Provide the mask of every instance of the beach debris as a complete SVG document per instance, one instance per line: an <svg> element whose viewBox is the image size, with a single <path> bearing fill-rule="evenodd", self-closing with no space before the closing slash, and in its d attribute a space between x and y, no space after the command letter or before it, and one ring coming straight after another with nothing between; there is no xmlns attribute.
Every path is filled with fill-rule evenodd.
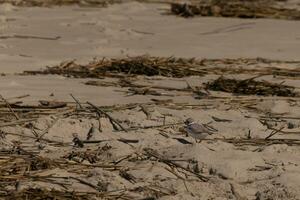
<svg viewBox="0 0 300 200"><path fill-rule="evenodd" d="M126 74L126 76L135 75L159 76L174 77L181 77L195 75L203 75L203 71L195 69L192 66L196 64L195 59L188 59L169 57L165 58L145 56L137 56L137 57L118 59L109 59L95 60L91 62L86 65L82 65L78 64L73 61L68 62L64 62L57 66L53 67L48 67L47 69L40 71L25 71L24 74L58 74L67 76L71 77L84 78L102 78L105 76L114 76L121 77L122 74Z"/></svg>
<svg viewBox="0 0 300 200"><path fill-rule="evenodd" d="M5 98L1 95L0 94L0 99L4 102L9 109L12 114L14 115L17 120L19 120L20 119L18 115L18 114L15 113L11 106Z"/></svg>
<svg viewBox="0 0 300 200"><path fill-rule="evenodd" d="M63 75L67 77L82 78L93 78L102 79L105 77L110 77L121 78L123 81L116 84L125 87L130 87L129 77L140 75L149 76L160 76L180 78L190 76L202 76L208 74L218 74L218 75L243 73L247 74L260 75L287 76L292 77L300 77L300 72L299 67L300 61L282 61L259 58L253 59L242 58L234 59L204 59L200 60L193 58L158 57L144 55L134 57L114 59L98 59L86 64L77 64L74 60L63 62L57 66L49 67L43 70L29 71L24 71L21 75L53 74ZM85 83L89 85L108 86L115 86L115 83L105 82L100 82L92 80ZM269 64L268 68L263 67ZM187 90L192 90L192 88L187 88ZM142 88L146 86L138 86ZM155 89L159 89L158 85Z"/></svg>
<svg viewBox="0 0 300 200"><path fill-rule="evenodd" d="M267 140L272 137L276 134L283 130L285 128L283 127L279 128L281 129L275 130L277 129L273 130L272 131L265 139Z"/></svg>
<svg viewBox="0 0 300 200"><path fill-rule="evenodd" d="M261 138L246 139L232 138L222 138L208 139L206 138L202 140L213 141L221 141L233 144L236 146L268 146L278 144L285 144L289 146L299 146L300 144L300 139L287 139L281 138L275 139L267 138L269 139Z"/></svg>
<svg viewBox="0 0 300 200"><path fill-rule="evenodd" d="M105 159L106 159L109 154L109 150L113 147L105 143L105 145L101 146L94 150L86 149L88 150L81 151L83 150L77 151L73 151L63 156L63 158L74 161L80 163L84 162L82 161L87 161L91 164L94 164L104 160Z"/></svg>
<svg viewBox="0 0 300 200"><path fill-rule="evenodd" d="M12 193L8 195L5 195L5 199L10 200L16 200L29 199L33 200L46 199L55 199L66 200L70 199L79 200L88 200L92 198L92 195L87 193L81 193L65 191L61 191L52 189L53 190L49 190L42 188L28 188L22 190L18 192ZM0 193L0 197L2 196Z"/></svg>
<svg viewBox="0 0 300 200"><path fill-rule="evenodd" d="M279 19L300 20L300 11L296 9L286 8L280 8L276 5L275 1L249 0L244 1L240 0L212 0L210 1L204 1L191 4L185 3L171 3L171 12L176 15L184 17L204 16L225 17L250 18L270 18Z"/></svg>
<svg viewBox="0 0 300 200"><path fill-rule="evenodd" d="M7 3L9 3L15 6L24 6L29 7L27 6L34 7L45 7L54 6L71 5L75 4L83 6L94 6L105 7L113 3L119 3L122 1L120 0L0 0L0 4Z"/></svg>
<svg viewBox="0 0 300 200"><path fill-rule="evenodd" d="M196 14L198 14L198 12L196 12L195 7L192 6L186 3L181 4L179 3L172 3L171 6L171 12L177 15L184 17L192 17Z"/></svg>
<svg viewBox="0 0 300 200"><path fill-rule="evenodd" d="M82 140L80 139L79 138L77 133L73 133L73 138L72 142L73 142L75 147L83 148L84 146L84 144Z"/></svg>
<svg viewBox="0 0 300 200"><path fill-rule="evenodd" d="M258 177L268 178L266 185L275 180L275 176L268 177L278 167L265 168L259 157L262 151L268 151L268 155L272 153L287 153L291 150L296 154L300 141L297 134L299 117L294 113L282 114L274 113L258 108L263 103L287 101L288 109L297 108L300 100L296 95L278 97L268 95L255 96L226 94L209 90L204 83L207 77L199 77L181 78L187 76L211 74L213 80L224 74L246 75L255 78L259 76L270 75L275 79L298 80L300 76L299 61L273 61L265 59L205 59L201 60L189 59L178 61L179 59L151 57L142 58L151 63L147 68L145 76L135 63L145 61L132 62L133 68L130 72L127 68L135 57L122 59L106 59L95 61L95 64L79 65L73 61L62 63L56 72L69 77L91 77L98 78L81 81L96 91L104 89L124 92L129 88L155 91L175 95L171 97L143 97L144 101L136 101L132 96L128 103L111 105L107 106L88 102L82 102L76 95L81 91L74 90L74 95L70 93L70 101L52 101L53 97L46 96L46 100L39 102L23 103L21 97L5 98L6 102L0 99L0 143L0 198L7 199L12 196L16 199L28 198L39 199L29 192L35 192L43 198L69 199L158 199L164 196L171 198L178 194L179 199L182 192L196 199L204 197L195 188L206 187L211 197L222 196L229 198L243 199L242 185L238 180L241 176L228 173L228 168L237 163L229 159L233 154L237 162L246 162L243 152L253 156L253 163L246 169L245 175L253 181ZM201 145L192 145L194 141L183 136L183 120L189 116L195 116L208 124L200 124L202 129L212 133L217 132L216 137L203 137ZM274 88L273 83L265 85L265 81L257 81L253 87ZM297 166L296 161L284 162L280 156L271 157L285 165ZM287 127L290 120L296 120L293 133L279 127ZM269 121L279 124L272 126L254 128L257 124L262 126ZM170 77L146 77L157 73L157 69L162 70L161 75ZM225 195L217 189L221 184L227 187ZM252 86L254 78L242 80L249 83L241 84ZM163 85L165 80L180 83ZM174 71L163 70L174 64ZM199 95L199 100L192 100L195 94ZM110 68L113 61L117 63L115 68ZM19 118L18 120L8 106L8 104ZM215 122L218 126L218 131L213 126ZM35 190L28 190L33 184ZM195 80L202 85L197 87ZM159 66L153 70L150 66ZM299 88L295 84L295 92ZM258 188L255 181L253 187ZM103 132L98 134L98 130ZM76 189L80 187L80 192Z"/></svg>
<svg viewBox="0 0 300 200"><path fill-rule="evenodd" d="M158 185L151 181L147 184L140 184L146 180L136 174L135 170L143 170L143 166L150 164L153 168L159 168L178 178L178 181L184 181L186 185L197 182L207 182L213 174L208 175L200 162L190 162L185 158L168 156L163 150L146 147L141 150L139 148L144 145L145 141L142 136L149 129L160 131L179 128L183 126L183 121L162 124L161 120L157 125L137 126L126 127L127 133L125 138L119 136L120 132L116 133L113 138L98 140L93 140L92 132L99 128L94 125L100 117L112 118L110 123L115 123L119 130L125 132L116 122L121 123L110 113L127 110L143 111L151 119L151 112L148 108L158 109L158 107L174 109L181 107L187 109L197 105L188 106L182 103L176 103L168 99L164 100L153 99L153 101L146 103L133 103L122 105L104 106L88 103L79 103L82 107L75 101L66 103L65 107L54 106L46 108L47 102L33 107L29 105L16 107L12 106L14 110L22 119L17 120L13 115L9 115L10 119L5 118L1 123L6 123L6 126L13 127L17 125L29 130L37 123L30 124L32 115L38 118L42 116L49 116L47 123L43 128L35 128L38 136L22 133L1 131L1 136L6 140L12 136L23 139L17 141L7 150L0 149L0 172L1 178L0 183L4 189L0 188L0 197L7 197L16 190L15 185L20 179L21 185L18 189L16 199L22 199L25 194L35 199L39 198L29 192L35 192L42 197L51 197L56 194L56 199L79 199L100 197L104 199L113 199L123 197L134 199L135 195L139 195L143 198L175 195L178 190ZM232 144L238 148L251 146L266 147L273 145L296 146L300 145L299 139L271 138L280 131L272 131L269 138L209 138L201 139L211 144L224 142ZM59 120L59 124L66 119L78 121L83 121L87 119L84 129L89 131L77 132L82 134L73 134L73 141L62 141L51 137L53 125ZM106 185L107 180L101 180L104 176L110 180L128 180L134 186L119 190L111 190L111 184L117 184L113 181L110 185ZM192 146L190 142L180 137L174 137L168 132L169 137L160 137L160 139L169 141L185 147ZM71 191L75 180L75 184L81 184L96 191L92 192L69 193L60 191ZM45 157L53 148L66 153L58 158L52 159ZM53 190L40 186L40 182L47 184L53 189L52 185L56 185L62 189ZM4 102L0 108L0 113L10 113L9 109ZM35 190L30 190L23 185L33 182L36 186ZM229 180L230 178L216 174L217 181ZM212 126L203 124L202 126L212 132L216 131ZM59 172L55 175L39 175L45 174L54 169ZM213 119L218 122L231 122L227 120L214 117ZM48 145L42 149L36 147L41 142ZM60 170L71 175L61 176ZM159 180L160 176L156 176L152 179ZM114 176L110 176L109 172L114 172ZM147 170L147 176L152 175ZM262 120L268 116L261 116ZM130 144L128 146L120 143ZM108 134L104 131L103 135ZM48 152L42 154L39 152Z"/></svg>
<svg viewBox="0 0 300 200"><path fill-rule="evenodd" d="M121 130L125 131L126 133L127 131L127 129L122 126L119 122L107 113L104 111L100 109L100 108L89 102L86 103L93 107L99 115L105 114L104 115L109 118L110 121L116 130L118 130L117 126L121 128Z"/></svg>
<svg viewBox="0 0 300 200"><path fill-rule="evenodd" d="M76 103L78 107L76 108L79 109L83 109L83 107L77 98L72 94L70 94L70 95Z"/></svg>
<svg viewBox="0 0 300 200"><path fill-rule="evenodd" d="M133 175L129 173L129 169L125 168L126 169L122 169L119 171L119 175L123 178L132 183L136 183L136 182L135 178L136 179Z"/></svg>
<svg viewBox="0 0 300 200"><path fill-rule="evenodd" d="M89 140L94 136L97 131L96 132L97 129L93 123L92 123L91 127L88 132L87 135L86 140Z"/></svg>
<svg viewBox="0 0 300 200"><path fill-rule="evenodd" d="M148 87L146 88L129 88L127 94L128 92L128 96L139 95L144 95L161 96L172 96L172 97L176 95L161 92L155 91L157 90L152 90Z"/></svg>
<svg viewBox="0 0 300 200"><path fill-rule="evenodd" d="M210 83L206 84L206 89L217 91L221 91L231 93L245 95L253 95L274 96L278 96L295 97L297 94L293 91L294 87L290 86L286 86L281 84L272 83L265 81L255 81L254 78L244 79L246 80L241 80L225 78L222 76Z"/></svg>
<svg viewBox="0 0 300 200"><path fill-rule="evenodd" d="M227 119L223 119L213 116L211 117L214 121L219 122L232 122L232 120Z"/></svg>
<svg viewBox="0 0 300 200"><path fill-rule="evenodd" d="M145 155L156 158L158 161L166 164L171 167L179 168L188 172L189 172L197 177L202 181L206 182L210 179L209 178L188 168L184 167L177 163L169 159L168 159L161 155L156 151L150 148L144 148Z"/></svg>
<svg viewBox="0 0 300 200"><path fill-rule="evenodd" d="M27 35L12 35L6 36L2 35L1 37L0 35L0 39L9 39L13 38L22 39L31 39L46 40L57 40L61 38L60 36L52 37L35 36Z"/></svg>
<svg viewBox="0 0 300 200"><path fill-rule="evenodd" d="M42 107L47 108L62 108L66 106L67 104L65 102L49 101L44 100L40 100L39 103L40 103Z"/></svg>

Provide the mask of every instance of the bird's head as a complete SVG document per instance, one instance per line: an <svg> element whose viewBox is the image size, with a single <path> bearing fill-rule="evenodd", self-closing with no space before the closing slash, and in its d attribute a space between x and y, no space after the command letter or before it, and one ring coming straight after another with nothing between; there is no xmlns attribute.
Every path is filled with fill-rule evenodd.
<svg viewBox="0 0 300 200"><path fill-rule="evenodd" d="M188 118L183 122L187 125L189 125L195 122L194 121L192 118Z"/></svg>

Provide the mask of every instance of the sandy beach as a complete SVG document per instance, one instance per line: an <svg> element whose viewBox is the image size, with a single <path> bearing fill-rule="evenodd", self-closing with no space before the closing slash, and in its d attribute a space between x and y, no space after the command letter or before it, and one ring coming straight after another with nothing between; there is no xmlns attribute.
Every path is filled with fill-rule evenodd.
<svg viewBox="0 0 300 200"><path fill-rule="evenodd" d="M283 199L300 200L300 53L300 21L280 19L250 19L198 16L187 18L170 14L170 5L166 3L125 2L109 5L105 7L70 5L45 7L17 6L6 3L0 5L0 198L7 199L136 199L142 200L165 199L217 199L256 200ZM199 143L187 133L183 122L190 118L214 132ZM288 8L300 7L300 1L289 1L281 4Z"/></svg>

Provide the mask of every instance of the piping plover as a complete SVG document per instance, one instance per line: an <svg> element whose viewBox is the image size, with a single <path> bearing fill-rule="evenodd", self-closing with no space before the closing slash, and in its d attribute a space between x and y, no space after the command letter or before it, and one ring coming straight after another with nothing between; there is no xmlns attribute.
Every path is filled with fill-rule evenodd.
<svg viewBox="0 0 300 200"><path fill-rule="evenodd" d="M196 123L192 118L187 118L189 119L186 119L184 123L185 123L186 126L184 127L188 134L189 135L194 138L197 143L198 141L196 140L201 140L206 138L209 135L211 135L215 133L216 132L213 132L204 126L204 125Z"/></svg>

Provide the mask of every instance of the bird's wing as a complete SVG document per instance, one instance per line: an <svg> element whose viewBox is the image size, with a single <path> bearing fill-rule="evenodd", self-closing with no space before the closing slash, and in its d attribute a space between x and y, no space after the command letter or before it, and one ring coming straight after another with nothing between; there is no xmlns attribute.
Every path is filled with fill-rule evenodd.
<svg viewBox="0 0 300 200"><path fill-rule="evenodd" d="M195 124L197 123L193 124L192 124L187 127L188 129L194 133L203 133L204 131L203 126L202 126L199 124Z"/></svg>
<svg viewBox="0 0 300 200"><path fill-rule="evenodd" d="M192 124L188 127L191 132L192 130L192 132L197 134L197 133L201 134L199 133L207 133L211 135L212 134L214 133L212 132L202 125L195 123L196 124Z"/></svg>

